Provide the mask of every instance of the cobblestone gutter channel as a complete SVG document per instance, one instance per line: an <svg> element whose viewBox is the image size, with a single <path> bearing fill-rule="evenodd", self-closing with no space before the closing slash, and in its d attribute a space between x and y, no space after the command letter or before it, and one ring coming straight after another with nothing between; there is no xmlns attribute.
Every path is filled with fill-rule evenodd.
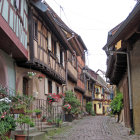
<svg viewBox="0 0 140 140"><path fill-rule="evenodd" d="M140 136L134 135L129 135L129 130L121 125L121 124L115 122L115 120L113 117L105 116L89 116L91 117L86 117L80 120L76 121L75 121L68 125L72 125L70 126L72 127L59 134L52 137L48 138L48 140L140 140Z"/></svg>

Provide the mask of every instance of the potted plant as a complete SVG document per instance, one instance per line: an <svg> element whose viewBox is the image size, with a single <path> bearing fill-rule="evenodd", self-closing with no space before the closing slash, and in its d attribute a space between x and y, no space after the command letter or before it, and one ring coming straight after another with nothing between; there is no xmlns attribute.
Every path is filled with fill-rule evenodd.
<svg viewBox="0 0 140 140"><path fill-rule="evenodd" d="M42 114L41 110L37 109L33 111L36 113L37 118L41 118L41 114Z"/></svg>
<svg viewBox="0 0 140 140"><path fill-rule="evenodd" d="M29 72L27 73L29 78L31 79L37 74L34 72Z"/></svg>
<svg viewBox="0 0 140 140"><path fill-rule="evenodd" d="M29 116L22 114L20 114L16 121L19 125L20 123L20 127L21 129L23 134L18 135L20 134L15 134L15 140L25 140L26 135L24 130L24 126L23 125L25 124L31 127L35 126L34 125L33 118L32 120Z"/></svg>
<svg viewBox="0 0 140 140"><path fill-rule="evenodd" d="M66 112L70 112L71 108L71 105L67 103L63 106L63 108L65 111Z"/></svg>
<svg viewBox="0 0 140 140"><path fill-rule="evenodd" d="M54 93L48 93L47 96L47 101L50 103L59 101L59 96Z"/></svg>
<svg viewBox="0 0 140 140"><path fill-rule="evenodd" d="M65 94L61 92L61 93L58 94L60 98L64 98L65 96Z"/></svg>
<svg viewBox="0 0 140 140"><path fill-rule="evenodd" d="M10 109L11 113L14 114L25 114L27 109L28 111L30 108L30 106L33 100L33 97L31 96L20 96L18 93L17 95L12 97L12 107Z"/></svg>
<svg viewBox="0 0 140 140"><path fill-rule="evenodd" d="M16 126L16 120L15 122L14 117L11 113L10 115L9 108L10 110L10 105L9 103L4 101L0 101L0 138L4 140L8 138L10 138L11 132L13 130L15 130Z"/></svg>
<svg viewBox="0 0 140 140"><path fill-rule="evenodd" d="M52 119L48 119L47 122L48 125L52 125L53 121Z"/></svg>
<svg viewBox="0 0 140 140"><path fill-rule="evenodd" d="M41 82L42 80L45 76L43 74L39 74L38 77L38 78Z"/></svg>
<svg viewBox="0 0 140 140"><path fill-rule="evenodd" d="M47 117L44 115L43 114L42 121L42 122L46 122Z"/></svg>

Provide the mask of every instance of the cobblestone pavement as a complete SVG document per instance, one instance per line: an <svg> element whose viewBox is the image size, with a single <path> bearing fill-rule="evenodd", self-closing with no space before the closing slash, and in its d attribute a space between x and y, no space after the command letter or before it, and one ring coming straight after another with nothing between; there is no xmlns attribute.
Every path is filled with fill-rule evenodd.
<svg viewBox="0 0 140 140"><path fill-rule="evenodd" d="M67 130L66 132L62 133L61 134L54 137L53 136L53 140L140 140L140 137L139 137L135 135L130 135L129 137L128 129L124 127L120 124L115 122L115 120L113 117L105 116L89 116L91 117L86 117L78 122L77 124L73 124L71 129Z"/></svg>

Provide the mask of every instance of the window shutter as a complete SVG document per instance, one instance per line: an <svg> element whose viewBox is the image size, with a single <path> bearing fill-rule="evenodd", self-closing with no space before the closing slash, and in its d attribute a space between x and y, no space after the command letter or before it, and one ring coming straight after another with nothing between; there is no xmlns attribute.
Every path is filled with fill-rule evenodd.
<svg viewBox="0 0 140 140"><path fill-rule="evenodd" d="M52 82L52 93L56 93L56 86L55 82Z"/></svg>
<svg viewBox="0 0 140 140"><path fill-rule="evenodd" d="M60 64L60 47L58 41L56 44L57 50L56 48L57 52L56 50L57 54L58 61Z"/></svg>
<svg viewBox="0 0 140 140"><path fill-rule="evenodd" d="M52 51L51 50L51 44L52 46L51 41L51 34L52 33L48 32L48 50Z"/></svg>
<svg viewBox="0 0 140 140"><path fill-rule="evenodd" d="M48 94L48 80L49 79L45 78L45 94Z"/></svg>
<svg viewBox="0 0 140 140"><path fill-rule="evenodd" d="M63 67L65 65L64 60L64 51L62 52L63 58Z"/></svg>

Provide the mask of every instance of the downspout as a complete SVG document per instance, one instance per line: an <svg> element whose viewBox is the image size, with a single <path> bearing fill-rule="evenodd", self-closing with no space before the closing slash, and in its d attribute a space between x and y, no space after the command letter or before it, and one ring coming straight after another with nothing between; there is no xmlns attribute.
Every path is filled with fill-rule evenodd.
<svg viewBox="0 0 140 140"><path fill-rule="evenodd" d="M129 92L129 96L130 110L134 109L133 108L132 101L132 93L131 80L130 67L130 56L128 51L127 54L127 59L128 73L128 84Z"/></svg>

